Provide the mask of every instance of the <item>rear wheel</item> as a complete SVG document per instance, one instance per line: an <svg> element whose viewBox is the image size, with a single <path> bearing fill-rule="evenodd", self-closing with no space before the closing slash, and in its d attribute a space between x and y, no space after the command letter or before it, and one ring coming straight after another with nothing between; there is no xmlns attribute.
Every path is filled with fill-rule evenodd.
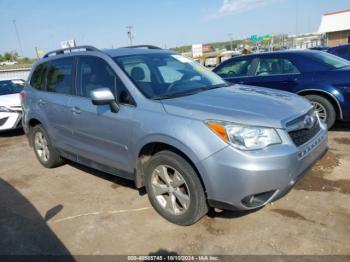
<svg viewBox="0 0 350 262"><path fill-rule="evenodd" d="M305 97L310 101L314 108L314 109L318 114L322 122L326 123L328 128L331 128L334 124L336 120L336 112L334 107L331 102L327 99L321 96L315 95L306 95Z"/></svg>
<svg viewBox="0 0 350 262"><path fill-rule="evenodd" d="M57 151L52 145L49 140L48 137L47 133L40 123L39 125L34 126L31 131L31 139L36 157L42 165L48 168L51 168L56 167L62 164L63 163L63 159L62 159Z"/></svg>
<svg viewBox="0 0 350 262"><path fill-rule="evenodd" d="M196 222L207 213L208 209L205 194L201 183L196 172L186 160L177 154L169 151L161 151L153 156L150 160L145 174L146 187L149 199L152 205L159 214L171 222L180 225L190 225Z"/></svg>

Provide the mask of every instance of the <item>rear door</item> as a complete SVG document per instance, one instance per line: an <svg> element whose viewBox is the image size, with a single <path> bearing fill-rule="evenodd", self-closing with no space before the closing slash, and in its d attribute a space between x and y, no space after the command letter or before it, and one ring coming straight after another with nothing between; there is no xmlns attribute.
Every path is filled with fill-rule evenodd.
<svg viewBox="0 0 350 262"><path fill-rule="evenodd" d="M67 57L65 58L56 59L45 64L45 68L43 70L42 77L46 75L43 88L36 93L36 105L44 120L46 125L45 128L47 129L50 138L57 148L69 150L72 140L71 117L68 106L68 102L72 95L74 80L74 57Z"/></svg>
<svg viewBox="0 0 350 262"><path fill-rule="evenodd" d="M214 72L227 81L231 83L244 84L246 84L250 82L250 77L251 77L254 70L255 63L256 60L252 58L241 58L237 59L233 59L225 62L221 65L218 68L214 69Z"/></svg>
<svg viewBox="0 0 350 262"><path fill-rule="evenodd" d="M114 94L116 98L120 97L122 92L128 92L118 77L106 61L98 57L90 56L79 56L77 66L76 94L69 102L69 114L72 118L72 126L74 134L74 150L81 162L91 161L129 173L131 172L129 158L129 151L132 134L132 114L135 108L134 105L121 103L119 112L113 113L108 105L93 105L90 96L90 91L100 88L109 88ZM123 176L123 172L119 175Z"/></svg>
<svg viewBox="0 0 350 262"><path fill-rule="evenodd" d="M246 84L265 87L287 91L291 92L300 85L302 85L302 75L291 59L282 56L278 57L273 57L263 56L258 59L255 69L254 76L250 77L248 82Z"/></svg>

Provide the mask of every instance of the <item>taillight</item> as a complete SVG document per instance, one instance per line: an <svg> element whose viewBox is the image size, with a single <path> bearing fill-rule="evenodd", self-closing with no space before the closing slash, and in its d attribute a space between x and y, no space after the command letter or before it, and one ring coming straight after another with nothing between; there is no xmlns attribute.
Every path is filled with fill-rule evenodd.
<svg viewBox="0 0 350 262"><path fill-rule="evenodd" d="M21 91L20 94L20 99L21 103L23 103L25 98L26 93L24 92L26 91Z"/></svg>

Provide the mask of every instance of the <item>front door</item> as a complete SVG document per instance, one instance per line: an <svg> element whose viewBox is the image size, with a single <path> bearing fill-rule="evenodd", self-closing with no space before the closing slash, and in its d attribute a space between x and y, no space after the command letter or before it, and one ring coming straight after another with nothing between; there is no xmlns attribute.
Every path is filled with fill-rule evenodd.
<svg viewBox="0 0 350 262"><path fill-rule="evenodd" d="M260 58L257 64L256 69L254 76L250 77L246 84L282 90L291 92L300 85L302 84L302 76L297 68L289 59L285 58Z"/></svg>
<svg viewBox="0 0 350 262"><path fill-rule="evenodd" d="M130 163L130 156L129 151L132 134L132 114L135 108L130 105L120 105L120 109L118 113L113 113L108 105L93 105L90 98L90 92L95 89L102 88L109 88L115 95L117 99L121 91L124 87L119 79L109 65L101 58L90 56L82 56L78 58L77 70L76 95L69 102L69 107L71 111L73 127L72 125L75 141L75 152L82 161L91 160L100 164L130 173L133 172Z"/></svg>

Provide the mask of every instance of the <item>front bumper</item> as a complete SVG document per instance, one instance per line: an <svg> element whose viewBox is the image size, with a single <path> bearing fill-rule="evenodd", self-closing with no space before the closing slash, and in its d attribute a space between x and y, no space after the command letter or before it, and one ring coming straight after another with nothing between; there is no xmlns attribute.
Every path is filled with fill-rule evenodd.
<svg viewBox="0 0 350 262"><path fill-rule="evenodd" d="M22 113L20 112L0 112L0 131L4 130L8 130L12 129L19 128L21 127L21 123Z"/></svg>
<svg viewBox="0 0 350 262"><path fill-rule="evenodd" d="M328 137L326 128L322 126L320 132L309 141L300 147L296 147L287 135L283 138L287 141L280 145L271 146L263 150L245 152L237 150L229 146L200 162L198 166L206 188L208 201L210 205L224 209L231 209L248 210L258 208L285 195L312 167L327 151L327 143Z"/></svg>

